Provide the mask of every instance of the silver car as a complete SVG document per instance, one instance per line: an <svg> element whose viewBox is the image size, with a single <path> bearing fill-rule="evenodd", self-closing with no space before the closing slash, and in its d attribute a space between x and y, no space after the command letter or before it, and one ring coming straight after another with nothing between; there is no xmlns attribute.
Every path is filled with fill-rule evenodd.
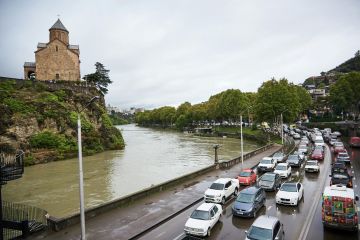
<svg viewBox="0 0 360 240"><path fill-rule="evenodd" d="M279 240L283 240L284 238L284 233L283 224L281 224L278 218L272 216L260 215L254 222L251 226L248 231L245 231L247 240L254 240L267 239L272 240L274 239Z"/></svg>

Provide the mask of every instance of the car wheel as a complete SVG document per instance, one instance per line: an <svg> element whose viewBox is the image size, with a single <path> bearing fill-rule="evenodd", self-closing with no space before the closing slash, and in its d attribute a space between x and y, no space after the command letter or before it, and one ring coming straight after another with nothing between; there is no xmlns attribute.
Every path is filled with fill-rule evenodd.
<svg viewBox="0 0 360 240"><path fill-rule="evenodd" d="M209 227L207 231L207 236L210 237L211 233L211 229Z"/></svg>
<svg viewBox="0 0 360 240"><path fill-rule="evenodd" d="M223 197L221 203L223 206L225 203L225 197Z"/></svg>
<svg viewBox="0 0 360 240"><path fill-rule="evenodd" d="M235 188L234 193L235 198L236 197L238 193L238 188Z"/></svg>

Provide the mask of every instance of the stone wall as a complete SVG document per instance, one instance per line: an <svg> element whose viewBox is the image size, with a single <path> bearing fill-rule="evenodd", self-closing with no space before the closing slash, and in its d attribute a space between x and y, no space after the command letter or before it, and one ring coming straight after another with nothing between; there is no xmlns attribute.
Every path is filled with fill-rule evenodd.
<svg viewBox="0 0 360 240"><path fill-rule="evenodd" d="M39 50L35 52L36 65L36 80L57 80L80 81L80 66L79 55L73 51L68 49L66 45L62 42L56 39L48 44L46 48Z"/></svg>

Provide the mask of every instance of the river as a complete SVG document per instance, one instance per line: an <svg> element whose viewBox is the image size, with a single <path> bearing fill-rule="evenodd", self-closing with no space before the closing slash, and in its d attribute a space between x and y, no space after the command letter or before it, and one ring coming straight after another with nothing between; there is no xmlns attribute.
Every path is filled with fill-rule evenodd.
<svg viewBox="0 0 360 240"><path fill-rule="evenodd" d="M173 131L144 128L131 124L118 127L122 132L126 145L125 150L108 151L83 158L84 170L84 180L85 202L86 208L94 206L138 191L143 189L197 170L213 164L214 160L213 144L220 144L219 152L219 160L228 160L240 156L240 140L229 138L201 137ZM47 210L52 216L61 217L75 213L79 211L78 159L75 158L67 160L54 162L26 167L22 178L10 182L3 186L3 199L7 201L27 204ZM244 141L244 153L259 147L256 143Z"/></svg>

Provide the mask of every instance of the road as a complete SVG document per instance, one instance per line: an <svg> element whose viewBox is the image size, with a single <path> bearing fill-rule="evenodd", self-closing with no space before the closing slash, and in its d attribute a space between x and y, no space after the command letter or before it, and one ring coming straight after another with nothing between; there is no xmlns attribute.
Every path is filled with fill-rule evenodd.
<svg viewBox="0 0 360 240"><path fill-rule="evenodd" d="M325 185L329 184L330 165L333 159L330 147L326 146L325 151L325 157L324 161L320 163L320 173L304 173L303 167L292 169L291 181L299 180L303 183L305 191L304 196L304 200L300 203L298 207L284 206L275 205L275 192L267 192L265 207L261 209L258 215L265 214L278 217L284 225L286 239L339 239L333 233L326 231L324 234L321 219L321 195ZM233 198L225 204L222 218L220 222L216 224L211 233L211 236L207 239L245 239L245 231L250 227L255 218L245 219L232 216L231 207L233 202ZM186 211L167 222L145 235L139 239L195 239L186 236L183 232L184 225L191 213L201 203ZM354 164L354 169L360 169L360 152L355 152L358 165ZM353 181L360 181L356 177ZM357 239L357 235L355 235L353 239Z"/></svg>
<svg viewBox="0 0 360 240"><path fill-rule="evenodd" d="M338 231L330 229L324 230L321 220L321 201L317 205L315 216L311 223L310 231L307 237L308 240L315 239L333 240L340 239L353 240L360 239L360 232L355 233L342 231ZM348 152L351 157L352 161L351 165L350 170L354 177L353 180L354 190L356 195L360 196L360 148L351 148L347 147ZM326 184L329 184L331 178L327 176ZM358 212L360 211L359 206L360 206L360 202L358 202ZM334 155L333 158L334 160Z"/></svg>

